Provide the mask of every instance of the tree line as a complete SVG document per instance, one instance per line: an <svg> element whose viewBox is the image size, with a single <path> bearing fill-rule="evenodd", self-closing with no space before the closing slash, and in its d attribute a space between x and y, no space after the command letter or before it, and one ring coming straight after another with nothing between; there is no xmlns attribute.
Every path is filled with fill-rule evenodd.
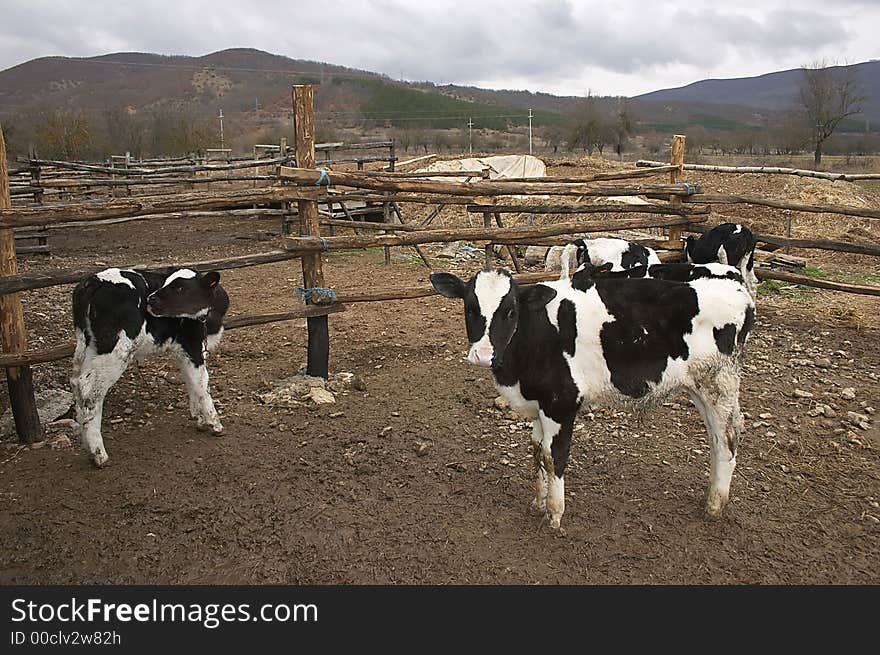
<svg viewBox="0 0 880 655"><path fill-rule="evenodd" d="M41 157L53 159L97 161L129 151L134 158L169 156L182 156L216 146L218 138L216 121L184 108L158 107L137 111L124 107L112 108L97 113L62 107L48 107L36 111L16 114L3 118L2 123L9 153L14 156L25 156L34 151Z"/></svg>

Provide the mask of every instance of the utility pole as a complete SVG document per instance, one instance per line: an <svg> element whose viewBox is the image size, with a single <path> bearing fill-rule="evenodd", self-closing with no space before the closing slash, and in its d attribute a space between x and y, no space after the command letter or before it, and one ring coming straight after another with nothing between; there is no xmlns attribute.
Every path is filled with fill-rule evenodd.
<svg viewBox="0 0 880 655"><path fill-rule="evenodd" d="M530 107L528 116L529 124L529 154L532 155L532 123L533 113Z"/></svg>
<svg viewBox="0 0 880 655"><path fill-rule="evenodd" d="M469 118L468 126L469 130L469 154L472 154L472 131L473 123L471 118Z"/></svg>
<svg viewBox="0 0 880 655"><path fill-rule="evenodd" d="M221 107L219 113L220 138L220 149L224 148L224 143L223 120L223 112Z"/></svg>

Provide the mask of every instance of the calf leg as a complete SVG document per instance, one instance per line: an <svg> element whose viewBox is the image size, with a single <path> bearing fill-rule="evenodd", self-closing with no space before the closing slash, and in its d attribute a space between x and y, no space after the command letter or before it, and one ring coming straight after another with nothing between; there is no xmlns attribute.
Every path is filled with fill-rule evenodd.
<svg viewBox="0 0 880 655"><path fill-rule="evenodd" d="M86 347L85 342L78 337L71 380L82 444L89 454L96 466L102 467L109 459L105 449L101 432L103 405L106 395L129 365L134 351L134 343L122 330L112 351L105 354L98 354L93 344Z"/></svg>
<svg viewBox="0 0 880 655"><path fill-rule="evenodd" d="M742 430L742 417L739 405L739 376L735 371L724 369L705 382L700 384L689 392L692 400L699 411L706 425L711 455L710 468L710 481L706 504L706 512L712 518L719 518L728 500L732 475L736 465L736 453Z"/></svg>
<svg viewBox="0 0 880 655"><path fill-rule="evenodd" d="M182 349L177 357L179 366L187 388L189 400L190 415L197 420L199 429L210 429L216 434L222 433L223 428L209 392L208 383L208 373L206 365L203 360L199 365L194 364L192 360Z"/></svg>
<svg viewBox="0 0 880 655"><path fill-rule="evenodd" d="M536 494L531 504L532 508L543 514L546 512L547 494L547 475L544 469L542 449L543 433L540 418L534 418L532 428L532 451L534 464L535 478L535 486Z"/></svg>
<svg viewBox="0 0 880 655"><path fill-rule="evenodd" d="M543 410L539 414L542 432L542 440L541 444L543 468L547 477L547 493L546 508L550 521L551 528L559 529L565 505L564 494L564 472L568 461L574 420L576 412L566 417L559 423L545 414Z"/></svg>

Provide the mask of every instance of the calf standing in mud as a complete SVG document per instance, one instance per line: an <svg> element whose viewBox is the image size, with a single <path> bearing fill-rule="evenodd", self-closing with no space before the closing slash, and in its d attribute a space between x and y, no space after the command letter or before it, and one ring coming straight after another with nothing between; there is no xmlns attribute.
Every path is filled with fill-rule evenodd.
<svg viewBox="0 0 880 655"><path fill-rule="evenodd" d="M535 508L549 515L551 528L559 528L564 509L564 473L568 461L574 420L582 404L647 404L680 389L686 391L706 424L711 452L710 479L706 510L711 517L719 517L728 498L742 424L739 402L740 371L739 356L754 321L754 303L741 281L723 278L701 278L686 283L652 279L617 279L580 273L572 279L519 287L507 271L480 271L466 283L451 273L433 273L430 278L435 289L444 297L464 299L470 363L491 368L497 388L514 409L533 419L532 439L536 474Z"/></svg>
<svg viewBox="0 0 880 655"><path fill-rule="evenodd" d="M213 271L203 274L187 269L171 269L161 273L112 268L90 276L75 287L73 294L73 320L77 337L71 380L82 443L97 466L102 467L108 460L101 433L103 403L107 393L134 359L140 360L157 351L170 350L176 357L188 391L190 413L199 426L219 434L223 428L209 392L205 354L219 342L223 332L222 321L229 304L228 295L219 284L219 273Z"/></svg>

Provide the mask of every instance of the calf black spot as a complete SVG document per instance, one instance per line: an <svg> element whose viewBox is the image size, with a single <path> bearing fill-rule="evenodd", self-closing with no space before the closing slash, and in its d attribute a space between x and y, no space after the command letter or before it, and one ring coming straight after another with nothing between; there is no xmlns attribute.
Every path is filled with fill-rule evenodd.
<svg viewBox="0 0 880 655"><path fill-rule="evenodd" d="M577 334L576 321L576 308L573 302L567 299L563 299L560 303L557 315L557 323L559 327L559 335L564 351L570 356L574 356L575 350L575 343Z"/></svg>
<svg viewBox="0 0 880 655"><path fill-rule="evenodd" d="M739 333L737 337L737 341L740 346L744 345L749 333L753 327L755 322L755 308L749 305L746 309L744 321Z"/></svg>
<svg viewBox="0 0 880 655"><path fill-rule="evenodd" d="M733 353L736 334L736 326L730 323L721 328L713 328L713 332L716 344L719 350L722 354L729 355Z"/></svg>
<svg viewBox="0 0 880 655"><path fill-rule="evenodd" d="M648 382L658 384L670 358L686 359L690 353L683 336L692 332L692 321L699 311L697 295L694 289L686 285L651 279L610 279L599 278L595 282L598 293L606 308L615 320L605 324L600 332L603 355L611 374L611 383L623 394L636 398L644 397L650 390Z"/></svg>

